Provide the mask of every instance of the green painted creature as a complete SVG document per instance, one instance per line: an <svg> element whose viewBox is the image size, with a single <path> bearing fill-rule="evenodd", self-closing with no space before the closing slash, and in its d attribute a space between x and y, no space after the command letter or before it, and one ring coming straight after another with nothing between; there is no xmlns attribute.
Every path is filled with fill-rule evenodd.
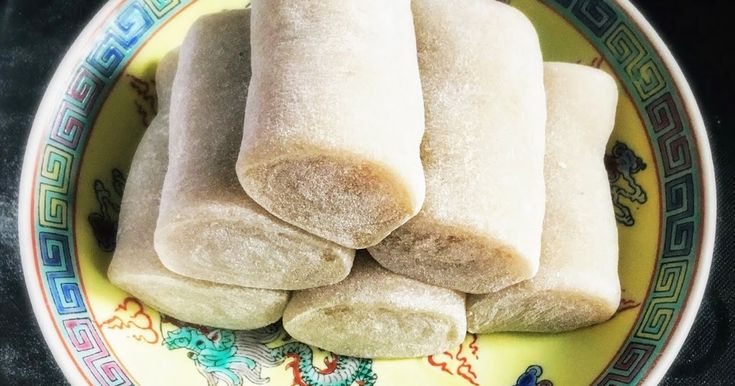
<svg viewBox="0 0 735 386"><path fill-rule="evenodd" d="M188 357L194 361L198 369L207 380L210 386L215 386L221 381L230 386L243 385L243 378L255 384L263 384L268 383L270 379L261 377L262 367L274 367L280 363L272 355L269 348L260 342L272 337L271 341L277 338L279 331L259 330L249 334L236 335L233 331L216 329L206 333L194 327L183 327L167 334L163 342L169 350L186 349Z"/></svg>
<svg viewBox="0 0 735 386"><path fill-rule="evenodd" d="M268 347L267 344L276 341L283 334L280 326L274 325L259 330L234 332L227 330L217 330L207 331L189 326L167 333L163 343L171 350L184 349L211 386L215 386L222 381L229 386L238 386L243 384L243 378L255 384L266 384L270 380L261 376L262 367L276 367L289 358L293 360L288 366L293 370L295 386L373 386L377 380L377 375L372 371L372 360L333 355L325 360L326 368L321 370L313 365L313 351L308 345L298 342L292 341L277 347Z"/></svg>

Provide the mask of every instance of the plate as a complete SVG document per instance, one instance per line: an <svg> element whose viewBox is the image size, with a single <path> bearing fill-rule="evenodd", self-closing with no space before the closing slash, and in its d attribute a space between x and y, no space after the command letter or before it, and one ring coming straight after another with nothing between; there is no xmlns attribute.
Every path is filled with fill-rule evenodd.
<svg viewBox="0 0 735 386"><path fill-rule="evenodd" d="M673 57L644 17L626 0L511 0L511 5L524 11L537 26L546 60L577 62L598 67L616 76L621 93L617 122L605 158L620 238L620 273L624 295L617 316L602 325L561 334L517 334L469 335L461 346L432 357L401 360L371 360L336 356L284 338L279 325L256 331L229 331L189 325L160 314L110 284L105 274L114 246L120 200L134 149L156 110L154 75L157 62L168 50L180 44L188 27L202 14L246 6L245 0L111 0L83 31L58 68L38 111L26 150L19 197L19 230L25 281L46 342L71 384L128 385L249 385L254 383L283 386L412 385L461 386L484 385L546 386L656 384L672 363L692 324L703 295L711 261L716 204L712 160L703 121L689 87ZM249 371L233 365L252 349L267 353L288 343L289 356ZM204 343L198 347L187 344L197 339Z"/></svg>

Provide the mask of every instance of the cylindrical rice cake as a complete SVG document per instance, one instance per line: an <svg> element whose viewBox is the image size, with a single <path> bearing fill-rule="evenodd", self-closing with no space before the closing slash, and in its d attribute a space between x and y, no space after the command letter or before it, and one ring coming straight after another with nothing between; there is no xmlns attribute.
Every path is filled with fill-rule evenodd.
<svg viewBox="0 0 735 386"><path fill-rule="evenodd" d="M618 247L617 230L604 161L605 147L614 125L618 95L616 82L602 70L574 64L548 63L545 67L545 78L548 106L548 117L545 166L547 201L544 225L540 268L537 276L530 280L491 294L468 297L468 326L470 332L481 333L504 331L556 332L574 329L602 322L613 316L619 306L621 289L618 274Z"/></svg>
<svg viewBox="0 0 735 386"><path fill-rule="evenodd" d="M168 160L167 148L168 144L169 96L178 58L177 53L170 53L162 60L157 71L157 83L159 111L147 130L134 156L123 196L118 226L117 245L107 274L112 283L140 299L148 305L168 315L187 322L229 329L251 329L263 327L279 320L289 297L289 292L225 285L193 279L170 272L160 262L154 250L153 237L158 215L160 195Z"/></svg>
<svg viewBox="0 0 735 386"><path fill-rule="evenodd" d="M291 290L307 288L339 282L348 274L354 257L354 251L308 233L273 216L248 197L238 182L235 167L241 139L248 80L250 76L249 9L205 16L195 22L182 45L179 69L173 85L170 130L170 159L162 193L160 214L155 235L155 247L163 264L172 271L194 278L229 284L260 288Z"/></svg>
<svg viewBox="0 0 735 386"><path fill-rule="evenodd" d="M465 337L466 323L464 313L465 295L459 292L430 285L393 273L381 267L365 252L359 252L352 271L348 278L338 284L295 292L284 313L284 327L291 336L301 341L341 355L376 358L416 357L439 353L458 346Z"/></svg>
<svg viewBox="0 0 735 386"><path fill-rule="evenodd" d="M345 1L341 0L253 0L252 5L252 61L253 71L245 117L245 128L237 168L240 183L253 199L276 216L319 236L351 248L363 248L375 244L418 212L424 199L424 177L418 148L424 131L424 115L410 0Z"/></svg>
<svg viewBox="0 0 735 386"><path fill-rule="evenodd" d="M544 207L543 157L546 110L543 83L543 65L538 37L530 21L520 12L502 2L485 0L414 0L413 5L418 51L426 110L426 130L421 149L426 178L426 200L420 213L369 251L386 268L428 283L469 293L489 293L532 277L538 268Z"/></svg>

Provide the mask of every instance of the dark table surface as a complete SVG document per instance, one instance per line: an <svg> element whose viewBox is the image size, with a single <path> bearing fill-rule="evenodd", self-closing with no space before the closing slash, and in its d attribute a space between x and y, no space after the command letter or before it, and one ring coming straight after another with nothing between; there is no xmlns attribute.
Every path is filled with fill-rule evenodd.
<svg viewBox="0 0 735 386"><path fill-rule="evenodd" d="M0 0L0 385L54 385L66 383L44 342L32 313L22 276L17 237L17 189L25 143L37 108L47 83L68 47L105 0ZM735 249L733 244L735 233L732 215L735 208L735 135L731 135L735 128L735 55L731 52L735 45L735 35L732 31L731 0L639 0L635 2L669 44L691 82L707 123L717 170L718 192L718 232L713 265L705 298L690 336L662 385L735 385L735 377L732 373L735 360L735 260L730 258Z"/></svg>

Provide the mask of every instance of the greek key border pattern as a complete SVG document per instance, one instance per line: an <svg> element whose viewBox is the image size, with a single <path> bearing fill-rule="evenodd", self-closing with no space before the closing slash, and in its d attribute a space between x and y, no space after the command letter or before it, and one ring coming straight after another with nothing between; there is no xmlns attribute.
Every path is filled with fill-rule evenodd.
<svg viewBox="0 0 735 386"><path fill-rule="evenodd" d="M35 211L36 257L52 319L65 338L64 343L90 382L100 385L133 385L132 380L117 359L107 348L97 327L91 317L80 282L74 247L73 203L76 187L74 186L87 139L101 104L124 68L144 41L166 20L192 0L130 0L122 2L113 19L105 21L99 37L87 51L92 53L80 61L70 79L54 116L48 123L48 132L42 147L39 173L36 182L36 204Z"/></svg>
<svg viewBox="0 0 735 386"><path fill-rule="evenodd" d="M700 243L701 215L700 166L697 161L697 151L690 121L676 85L658 52L621 7L613 0L543 0L547 5L558 12L581 31L604 57L639 108L653 145L661 183L664 209L662 237L652 284L630 337L611 363L593 384L600 385L636 385L644 378L665 345L676 324L691 283Z"/></svg>

